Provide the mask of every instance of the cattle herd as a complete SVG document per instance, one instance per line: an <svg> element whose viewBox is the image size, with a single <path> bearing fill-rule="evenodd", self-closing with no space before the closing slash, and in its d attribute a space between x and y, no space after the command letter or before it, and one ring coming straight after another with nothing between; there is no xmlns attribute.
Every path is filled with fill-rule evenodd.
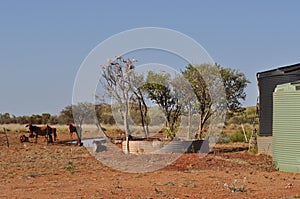
<svg viewBox="0 0 300 199"><path fill-rule="evenodd" d="M57 129L53 127L50 127L47 123L47 125L40 126L36 126L31 124L26 124L28 125L24 126L29 128L29 135L27 138L25 135L21 135L20 137L20 141L23 142L29 142L29 138L35 138L35 143L37 143L38 137L39 136L44 136L47 143L52 143L56 141L57 139ZM81 128L72 124L67 124L70 135L70 139L72 139L73 133L75 132L77 136L79 141L80 141L80 139L77 132L82 130L81 129Z"/></svg>

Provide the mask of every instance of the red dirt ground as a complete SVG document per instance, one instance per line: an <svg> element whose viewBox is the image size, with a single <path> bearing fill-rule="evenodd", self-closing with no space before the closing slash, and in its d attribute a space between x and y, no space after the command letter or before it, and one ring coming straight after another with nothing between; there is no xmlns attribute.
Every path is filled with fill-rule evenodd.
<svg viewBox="0 0 300 199"><path fill-rule="evenodd" d="M97 198L300 198L300 174L280 172L273 169L271 158L264 155L255 155L244 152L210 154L201 159L198 154L184 154L172 164L155 172L143 173L126 173L114 170L104 165L93 157L86 148L72 145L52 144L47 145L40 137L37 143L19 143L20 134L9 134L10 147L8 149L2 142L0 148L0 198ZM68 135L59 135L60 140L67 139Z"/></svg>

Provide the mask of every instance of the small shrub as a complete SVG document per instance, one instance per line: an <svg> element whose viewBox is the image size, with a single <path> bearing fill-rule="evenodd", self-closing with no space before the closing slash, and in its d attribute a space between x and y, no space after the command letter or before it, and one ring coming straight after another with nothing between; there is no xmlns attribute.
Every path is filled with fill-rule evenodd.
<svg viewBox="0 0 300 199"><path fill-rule="evenodd" d="M194 183L190 182L186 182L182 183L182 186L185 187L195 188L196 186Z"/></svg>
<svg viewBox="0 0 300 199"><path fill-rule="evenodd" d="M242 131L238 131L230 135L230 142L244 142L246 141L244 135ZM249 142L250 136L251 138L251 133L246 133L246 135Z"/></svg>
<svg viewBox="0 0 300 199"><path fill-rule="evenodd" d="M228 137L220 137L218 141L218 143L223 144L230 143L230 137L226 136Z"/></svg>
<svg viewBox="0 0 300 199"><path fill-rule="evenodd" d="M177 184L175 182L169 181L162 184L164 186L175 186Z"/></svg>
<svg viewBox="0 0 300 199"><path fill-rule="evenodd" d="M224 186L230 190L232 192L244 192L248 191L246 189L246 178L245 176L242 182L241 182L238 180L236 178L232 184L229 184L225 183Z"/></svg>
<svg viewBox="0 0 300 199"><path fill-rule="evenodd" d="M66 167L65 165L65 170L72 172L73 172L77 169L76 168L74 165L67 165Z"/></svg>
<svg viewBox="0 0 300 199"><path fill-rule="evenodd" d="M219 136L217 143L222 143L220 144L225 143L229 143L230 142L230 138L223 130L220 134L220 138Z"/></svg>
<svg viewBox="0 0 300 199"><path fill-rule="evenodd" d="M111 129L107 129L106 133L110 136L120 136L125 135L125 131L122 130L118 128L109 128Z"/></svg>
<svg viewBox="0 0 300 199"><path fill-rule="evenodd" d="M249 152L255 154L259 153L258 152L258 149L256 148L250 148Z"/></svg>
<svg viewBox="0 0 300 199"><path fill-rule="evenodd" d="M245 140L244 136L242 132L238 131L239 132L236 132L230 135L230 142L245 142Z"/></svg>

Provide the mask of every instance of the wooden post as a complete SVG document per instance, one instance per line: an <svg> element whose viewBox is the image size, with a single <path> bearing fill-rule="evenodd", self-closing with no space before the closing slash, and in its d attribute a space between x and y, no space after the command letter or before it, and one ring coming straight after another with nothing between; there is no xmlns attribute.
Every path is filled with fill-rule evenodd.
<svg viewBox="0 0 300 199"><path fill-rule="evenodd" d="M246 143L248 143L248 140L245 130L243 123L242 125L241 123L242 129Z"/></svg>
<svg viewBox="0 0 300 199"><path fill-rule="evenodd" d="M3 127L4 133L4 134L6 141L7 147L9 147L9 141L7 136L7 132L6 128Z"/></svg>

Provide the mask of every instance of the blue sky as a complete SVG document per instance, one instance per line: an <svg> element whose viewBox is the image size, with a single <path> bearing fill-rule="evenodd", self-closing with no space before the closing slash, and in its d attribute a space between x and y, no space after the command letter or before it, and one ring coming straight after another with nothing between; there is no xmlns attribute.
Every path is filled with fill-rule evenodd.
<svg viewBox="0 0 300 199"><path fill-rule="evenodd" d="M95 46L112 35L129 29L149 26L169 28L183 33L191 37L201 44L215 61L225 67L235 68L245 73L252 83L247 87L247 99L243 105L255 105L257 94L256 72L300 62L299 50L300 42L300 24L299 1L179 1L32 1L0 1L0 113L7 112L17 115L27 115L45 113L58 114L62 108L72 103L72 90L77 71L84 59Z"/></svg>

